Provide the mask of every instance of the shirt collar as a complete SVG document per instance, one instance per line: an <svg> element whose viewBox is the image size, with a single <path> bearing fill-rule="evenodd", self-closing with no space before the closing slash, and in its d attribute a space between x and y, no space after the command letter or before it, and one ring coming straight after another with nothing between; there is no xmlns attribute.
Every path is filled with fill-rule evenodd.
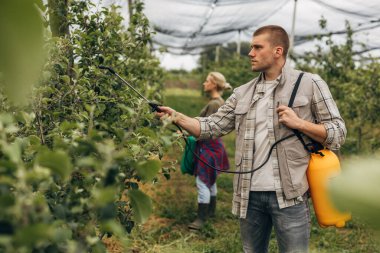
<svg viewBox="0 0 380 253"><path fill-rule="evenodd" d="M286 61L282 69L281 73L279 77L280 77L279 81L279 85L282 86L286 83L287 82L285 81L290 79L290 75L291 69L290 62L288 61Z"/></svg>
<svg viewBox="0 0 380 253"><path fill-rule="evenodd" d="M265 93L266 89L265 79L264 78L264 74L262 73L260 73L259 80L257 87L257 92L260 93ZM282 76L282 74L281 74L274 80L272 81L276 83L277 86L279 84Z"/></svg>

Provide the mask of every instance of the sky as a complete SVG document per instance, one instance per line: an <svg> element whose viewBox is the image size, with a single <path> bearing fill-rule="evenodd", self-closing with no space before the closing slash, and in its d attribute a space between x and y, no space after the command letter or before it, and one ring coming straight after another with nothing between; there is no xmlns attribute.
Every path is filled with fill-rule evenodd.
<svg viewBox="0 0 380 253"><path fill-rule="evenodd" d="M199 55L176 55L168 53L162 53L156 52L156 55L160 61L160 66L168 70L179 69L183 69L187 71L191 71L197 67L197 62L199 58Z"/></svg>

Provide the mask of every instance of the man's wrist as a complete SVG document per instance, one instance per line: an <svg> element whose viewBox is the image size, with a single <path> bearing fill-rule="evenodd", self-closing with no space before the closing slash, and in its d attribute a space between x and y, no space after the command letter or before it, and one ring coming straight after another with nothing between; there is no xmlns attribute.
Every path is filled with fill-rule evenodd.
<svg viewBox="0 0 380 253"><path fill-rule="evenodd" d="M306 122L308 122L302 119L299 119L299 121L297 125L296 129L301 132L305 132L304 131L306 128Z"/></svg>
<svg viewBox="0 0 380 253"><path fill-rule="evenodd" d="M182 122L183 123L184 118L184 114L183 114L179 112L175 112L174 115L174 122L180 124L180 126Z"/></svg>

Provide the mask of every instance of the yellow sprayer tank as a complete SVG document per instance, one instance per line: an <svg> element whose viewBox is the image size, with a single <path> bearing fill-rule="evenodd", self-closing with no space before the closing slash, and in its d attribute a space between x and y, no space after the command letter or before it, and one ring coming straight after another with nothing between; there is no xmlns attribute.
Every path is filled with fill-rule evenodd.
<svg viewBox="0 0 380 253"><path fill-rule="evenodd" d="M330 150L325 149L321 151L325 155L322 157L321 155L312 153L311 156L307 172L307 176L311 194L311 196L315 212L318 222L321 227L334 226L339 228L345 226L346 221L351 220L351 215L348 213L343 213L335 209L333 205L330 200L327 190L328 180L336 176L340 173L340 163L338 157Z"/></svg>

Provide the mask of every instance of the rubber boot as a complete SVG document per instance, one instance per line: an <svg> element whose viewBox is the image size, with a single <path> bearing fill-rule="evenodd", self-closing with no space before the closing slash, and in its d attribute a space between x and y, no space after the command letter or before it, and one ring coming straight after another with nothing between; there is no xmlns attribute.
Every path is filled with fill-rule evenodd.
<svg viewBox="0 0 380 253"><path fill-rule="evenodd" d="M209 216L210 218L214 218L215 217L216 207L216 196L211 196L210 200L209 211Z"/></svg>
<svg viewBox="0 0 380 253"><path fill-rule="evenodd" d="M203 226L208 217L209 209L209 204L198 203L198 215L195 221L194 221L190 224L188 226L189 229L198 230Z"/></svg>

